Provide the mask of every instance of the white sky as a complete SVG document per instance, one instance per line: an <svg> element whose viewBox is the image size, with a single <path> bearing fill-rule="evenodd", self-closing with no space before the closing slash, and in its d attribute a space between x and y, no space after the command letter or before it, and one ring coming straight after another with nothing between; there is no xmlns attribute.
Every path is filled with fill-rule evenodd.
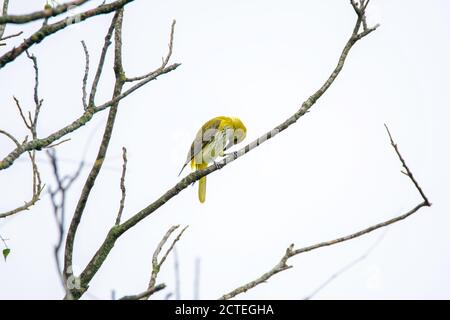
<svg viewBox="0 0 450 320"><path fill-rule="evenodd" d="M449 184L450 178L449 120L450 26L448 1L404 1L372 0L368 10L368 24L381 23L381 28L354 46L341 75L306 117L283 133L208 178L206 204L198 203L196 186L188 188L126 234L119 241L91 283L88 298L110 298L112 288L118 297L143 291L148 283L152 251L171 224L191 225L177 246L181 271L181 298L193 298L195 259L201 258L200 298L213 299L273 268L290 243L302 246L344 235L409 210L422 200L410 182L400 171L401 167L382 125L388 123L404 157L433 204L405 221L389 227L383 239L370 255L317 294L315 299L450 298ZM328 77L352 29L356 17L348 1L216 1L136 1L126 7L123 30L125 70L129 76L139 75L157 67L166 51L171 19L177 19L173 61L183 63L176 71L161 77L122 101L106 161L89 200L75 241L74 268L79 272L91 258L114 221L120 200L121 146L128 148L127 196L124 219L145 207L178 181L178 173L196 131L203 122L217 115L239 116L246 125L248 142L287 119ZM91 55L91 77L112 15L107 15L69 28L50 37L30 50L37 56L40 69L40 95L44 100L38 130L44 137L81 115L81 81L84 70L84 57L79 40L85 40ZM63 293L53 261L53 246L58 236L47 192L33 209L0 221L0 232L12 250L7 262L0 261L0 298L61 298ZM352 241L291 258L293 267L239 298L302 299L334 273L364 253L384 232L380 231ZM14 106L12 94L19 98L28 111L32 106L33 70L30 61L23 55L0 71L0 127L22 138L26 132ZM89 163L95 158L107 113L100 113L84 128L68 136L73 140L57 147L63 173L72 173L83 158ZM11 168L0 172L0 211L6 211L30 197L31 169L24 155ZM113 82L111 51L97 97L97 104L110 98ZM161 270L159 282L165 282L168 288L154 297L162 298L175 287L172 255ZM24 13L40 9L45 1L11 0L10 13ZM68 222L90 167L86 166L70 193L67 205ZM38 154L44 183L54 185L46 154ZM40 25L36 23L6 28L6 35L23 29L27 34ZM14 148L7 139L0 138L1 158Z"/></svg>

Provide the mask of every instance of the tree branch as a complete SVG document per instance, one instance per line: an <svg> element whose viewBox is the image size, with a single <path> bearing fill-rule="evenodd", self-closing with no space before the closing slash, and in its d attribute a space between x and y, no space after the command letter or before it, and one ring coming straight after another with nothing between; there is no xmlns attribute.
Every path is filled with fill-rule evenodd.
<svg viewBox="0 0 450 320"><path fill-rule="evenodd" d="M276 274L292 267L287 264L288 259L297 255L324 247L335 245L340 243L360 237L374 231L388 226L405 219L417 212L423 207L430 207L432 203L430 203L415 179L412 173L407 166L403 158L399 152L397 146L393 141L387 126L386 127L389 137L397 155L406 171L406 174L419 192L423 201L410 210L403 214L393 218L371 226L351 234L327 241L318 243L313 245L297 249L294 249L294 244L291 244L288 248L278 264L270 270L258 278L233 290L228 293L223 295L220 299L224 300L232 298L253 288L260 284L265 282L270 278Z"/></svg>
<svg viewBox="0 0 450 320"><path fill-rule="evenodd" d="M37 138L37 124L40 111L43 101L43 99L39 99L38 89L39 85L39 71L37 62L37 58L32 54L29 54L27 50L26 54L29 59L32 60L34 71L35 69L35 77L34 96L33 96L35 104L35 110L33 118L31 116L29 112L29 115L30 129L32 136L33 140Z"/></svg>
<svg viewBox="0 0 450 320"><path fill-rule="evenodd" d="M6 212L0 213L0 219L10 216L29 209L32 206L38 201L40 200L40 196L45 186L46 185L42 185L40 174L36 163L35 156L35 151L31 152L28 152L32 168L32 196L30 200L25 202L23 205L11 210ZM7 135L6 131L0 130L0 133Z"/></svg>
<svg viewBox="0 0 450 320"><path fill-rule="evenodd" d="M163 282L162 284L159 284L139 294L135 295L124 296L118 300L137 300L146 299L155 293L162 290L166 288L166 286Z"/></svg>
<svg viewBox="0 0 450 320"><path fill-rule="evenodd" d="M97 88L104 66L106 54L111 43L111 39L116 23L117 19L117 15L114 15L109 28L105 37L103 46L96 72L91 88L88 106L93 108L95 101L95 97L97 89Z"/></svg>
<svg viewBox="0 0 450 320"><path fill-rule="evenodd" d="M3 16L7 15L9 3L9 0L3 0L2 12L2 16ZM7 38L4 38L2 39L6 26L6 24L3 24L1 21L1 16L0 19L0 40L4 40Z"/></svg>
<svg viewBox="0 0 450 320"><path fill-rule="evenodd" d="M147 290L141 293L136 295L126 296L119 300L135 300L148 299L152 294L165 288L167 285L163 284L156 285L156 280L162 266L170 252L174 249L175 244L179 241L182 235L188 226L183 229L173 241L171 245L161 259L158 262L158 257L161 252L163 247L166 243L175 230L179 229L179 225L171 226L158 244L152 256L152 268L151 275Z"/></svg>
<svg viewBox="0 0 450 320"><path fill-rule="evenodd" d="M87 94L86 89L89 72L89 53L86 45L83 39L81 42L85 56L85 69L83 78L82 83L82 102L84 109L85 110L86 110L88 106L87 103Z"/></svg>
<svg viewBox="0 0 450 320"><path fill-rule="evenodd" d="M399 151L397 144L395 143L389 130L387 125L385 123L384 125L389 136L389 137L391 144L400 160L404 169L406 170L406 174L411 180L416 188L419 192L424 201L427 206L431 206L431 204L425 194L421 188L410 170L406 164L406 163ZM402 173L405 173L403 170Z"/></svg>
<svg viewBox="0 0 450 320"><path fill-rule="evenodd" d="M83 188L74 213L67 235L65 250L64 269L64 274L66 278L72 276L72 267L73 247L76 233L89 196L102 167L110 141L117 113L118 106L118 102L111 106L109 113L108 118L103 136L95 162L91 169ZM115 49L114 68L116 81L115 82L113 97L118 96L122 90L124 84L122 62L122 25L123 9L119 9L116 13L113 19L115 22L114 28L115 32ZM70 297L66 294L66 298Z"/></svg>
<svg viewBox="0 0 450 320"><path fill-rule="evenodd" d="M37 135L37 124L40 110L43 100L39 98L38 94L39 78L39 71L37 63L37 58L33 55L31 55L27 52L28 59L32 60L35 73L34 99L35 105L35 109L33 117L29 111L28 114L28 121L26 118L19 102L17 98L13 96L20 115L26 127L31 133L34 140ZM27 210L39 200L44 187L41 182L40 172L39 171L35 159L35 151L28 151L28 153L32 168L32 196L31 200L27 201L21 206L9 211L0 214L0 219L5 218L14 214ZM10 134L0 129L0 133L6 136L14 142L18 149L22 144Z"/></svg>
<svg viewBox="0 0 450 320"><path fill-rule="evenodd" d="M169 48L167 55L163 58L162 63L162 64L159 68L144 75L130 78L126 78L126 82L131 82L138 81L151 77L156 74L157 74L163 70L167 65L171 57L173 50L174 33L176 22L176 20L173 20L170 33L169 42L168 48Z"/></svg>
<svg viewBox="0 0 450 320"><path fill-rule="evenodd" d="M7 35L9 36L1 37L0 35L0 41L8 40L9 39L20 36L22 33L23 35L23 31L18 32L13 34ZM0 28L1 30L1 26Z"/></svg>
<svg viewBox="0 0 450 320"><path fill-rule="evenodd" d="M0 58L0 68L3 68L7 64L13 61L24 52L32 46L40 42L48 36L76 23L80 22L98 15L105 14L118 10L130 2L135 0L116 0L116 1L106 4L101 5L93 9L88 10L82 13L71 16L52 24L45 24L38 30L29 37L24 40L19 46L12 49L4 54Z"/></svg>
<svg viewBox="0 0 450 320"><path fill-rule="evenodd" d="M63 13L69 10L82 5L91 0L77 0L62 4L50 9L46 9L28 14L20 15L8 15L4 10L2 16L0 16L0 25L5 24L23 24L34 21L46 18L54 17ZM6 4L9 0L5 0Z"/></svg>
<svg viewBox="0 0 450 320"><path fill-rule="evenodd" d="M123 160L122 173L120 181L121 197L119 209L118 214L116 220L116 225L119 225L120 223L124 207L124 206L126 195L125 179L127 164L127 151L125 147L122 148L123 156L122 154Z"/></svg>
<svg viewBox="0 0 450 320"><path fill-rule="evenodd" d="M150 75L122 93L117 96L113 96L111 100L97 107L94 105L94 101L97 88L103 68L106 54L114 28L114 23L111 23L111 25L106 36L100 59L92 85L89 100L88 107L81 116L70 124L44 138L37 138L18 146L0 161L0 170L6 169L12 165L16 159L20 157L25 152L33 150L39 150L50 146L57 140L87 124L96 113L110 107L151 81L155 80L160 76L168 73L176 69L181 64L177 63L157 69L154 73ZM170 57L169 53L167 56Z"/></svg>
<svg viewBox="0 0 450 320"><path fill-rule="evenodd" d="M150 279L147 291L154 287L156 283L156 279L161 268L166 259L169 254L174 248L175 244L179 241L182 235L188 227L183 228L182 230L174 240L171 245L158 263L158 256L162 250L162 248L168 240L171 235L175 230L179 228L179 224L171 227L166 233L162 240L161 240L153 254L152 261L152 270Z"/></svg>

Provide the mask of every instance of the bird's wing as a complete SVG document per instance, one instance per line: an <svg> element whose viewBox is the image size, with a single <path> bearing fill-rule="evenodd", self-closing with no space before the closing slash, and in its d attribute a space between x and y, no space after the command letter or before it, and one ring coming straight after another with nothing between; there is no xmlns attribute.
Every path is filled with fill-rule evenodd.
<svg viewBox="0 0 450 320"><path fill-rule="evenodd" d="M205 123L197 133L196 137L192 143L190 148L185 162L180 172L180 174L188 163L203 149L205 145L211 142L214 138L221 123L221 118L214 118Z"/></svg>

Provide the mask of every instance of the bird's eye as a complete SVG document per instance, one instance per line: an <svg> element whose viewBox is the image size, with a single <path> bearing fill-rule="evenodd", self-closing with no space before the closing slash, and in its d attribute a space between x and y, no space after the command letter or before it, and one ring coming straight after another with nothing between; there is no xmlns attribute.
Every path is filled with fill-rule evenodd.
<svg viewBox="0 0 450 320"><path fill-rule="evenodd" d="M234 144L237 144L238 142L238 138L236 135L234 138Z"/></svg>

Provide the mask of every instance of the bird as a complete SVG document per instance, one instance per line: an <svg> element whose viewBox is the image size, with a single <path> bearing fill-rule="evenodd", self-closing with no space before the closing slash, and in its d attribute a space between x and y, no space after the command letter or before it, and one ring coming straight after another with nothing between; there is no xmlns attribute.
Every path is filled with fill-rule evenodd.
<svg viewBox="0 0 450 320"><path fill-rule="evenodd" d="M217 158L224 156L224 151L241 142L245 139L247 129L241 120L236 117L219 116L211 119L204 123L198 131L194 140L192 143L187 155L186 160L179 174L180 175L188 163L191 162L191 169L195 171L205 169L209 164L214 163ZM198 196L200 203L204 203L206 194L206 176L199 179Z"/></svg>

